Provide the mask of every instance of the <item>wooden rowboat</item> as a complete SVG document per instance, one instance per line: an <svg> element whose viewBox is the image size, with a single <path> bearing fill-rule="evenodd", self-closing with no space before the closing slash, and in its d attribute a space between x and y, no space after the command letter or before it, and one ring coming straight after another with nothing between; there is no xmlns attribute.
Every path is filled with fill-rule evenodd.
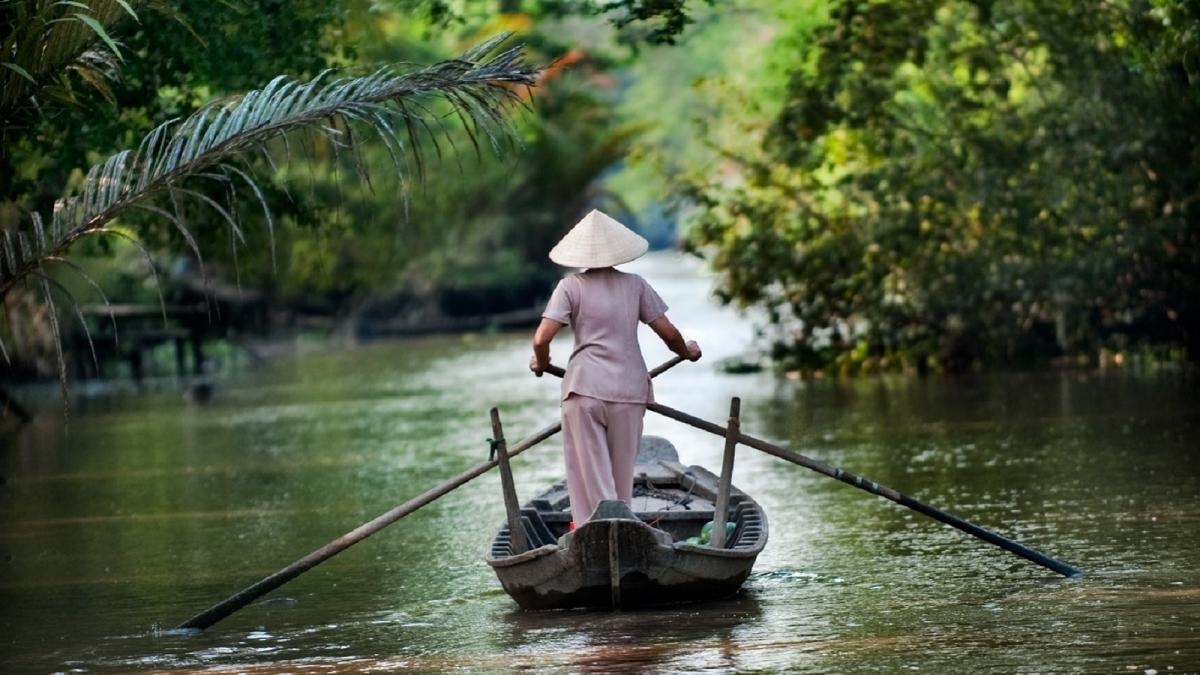
<svg viewBox="0 0 1200 675"><path fill-rule="evenodd" d="M645 436L635 466L633 509L618 500L601 502L591 520L570 532L569 498L564 483L554 485L521 508L520 518L529 550L514 554L509 525L504 523L492 540L484 559L493 568L506 592L524 609L552 609L577 607L617 609L720 599L738 592L768 539L767 519L759 504L737 488L730 488L726 520L733 525L722 548L696 542L706 524L714 520L720 478L702 467L680 465L675 448L663 438Z"/></svg>

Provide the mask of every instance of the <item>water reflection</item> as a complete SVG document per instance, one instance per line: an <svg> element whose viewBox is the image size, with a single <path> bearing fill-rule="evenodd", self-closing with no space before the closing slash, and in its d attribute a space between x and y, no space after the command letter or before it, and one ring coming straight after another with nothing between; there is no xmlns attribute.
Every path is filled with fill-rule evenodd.
<svg viewBox="0 0 1200 675"><path fill-rule="evenodd" d="M572 611L528 612L513 610L500 615L509 631L496 635L495 649L513 655L513 667L526 669L565 668L572 672L598 672L659 670L689 672L738 670L739 636L753 631L763 611L754 592L743 592L731 599L691 606L632 612L594 612Z"/></svg>

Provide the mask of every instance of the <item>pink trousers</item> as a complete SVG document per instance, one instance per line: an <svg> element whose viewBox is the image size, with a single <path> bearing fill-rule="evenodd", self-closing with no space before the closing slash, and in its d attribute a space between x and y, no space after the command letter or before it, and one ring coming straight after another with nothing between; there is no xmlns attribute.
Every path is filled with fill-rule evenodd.
<svg viewBox="0 0 1200 675"><path fill-rule="evenodd" d="M643 428L645 404L610 402L571 393L562 403L561 409L567 481L572 517L577 526L588 520L601 500L620 499L630 505L632 498L633 470Z"/></svg>

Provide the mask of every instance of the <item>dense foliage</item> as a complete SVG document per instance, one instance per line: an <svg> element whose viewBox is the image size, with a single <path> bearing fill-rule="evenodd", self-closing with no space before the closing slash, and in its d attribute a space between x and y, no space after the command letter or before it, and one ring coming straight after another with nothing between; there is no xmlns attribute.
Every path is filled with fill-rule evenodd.
<svg viewBox="0 0 1200 675"><path fill-rule="evenodd" d="M15 368L37 358L37 347L50 343L65 387L65 364L59 304L73 310L85 335L89 330L66 278L104 295L103 287L74 258L82 241L106 244L92 251L104 260L114 254L110 240L141 254L152 264L142 274L159 279L152 249L193 253L207 284L203 260L206 244L225 239L237 273L239 248L249 245L243 219L249 201L266 224L266 257L275 265L273 200L261 186L261 178L294 166L296 158L348 166L369 183L369 166L359 158L362 138L375 139L391 158L391 173L407 180L425 173L424 147L460 141L500 149L517 135L505 117L540 71L525 64L521 49L497 50L501 39L493 39L425 68L377 66L299 78L279 73L258 89L245 92L210 89L213 84L236 87L258 67L298 65L301 73L322 64L323 58L270 59L282 50L267 47L265 55L238 47L238 30L224 25L233 15L201 27L231 41L227 49L205 56L173 58L176 42L161 43L159 58L121 86L111 86L119 73L105 70L83 78L79 64L97 42L111 64L130 53L109 34L121 20L141 20L131 4L118 0L93 4L45 2L3 5L5 71L28 83L22 96L7 97L2 113L6 171L0 227L0 296L7 312L0 336L7 376L15 366L8 345L19 347ZM99 116L68 107L61 111L45 106L51 92L59 102L73 103L75 74L106 99L118 115ZM329 16L290 7L297 26L319 35L330 28ZM175 104L181 115L145 130L146 113ZM82 24L91 40L57 30L56 26ZM271 22L245 22L260 27L259 42L280 44L266 33ZM125 149L108 155L104 144L114 141ZM164 38L158 29L149 28L150 42ZM222 65L238 67L235 74L223 74ZM92 165L83 175L76 161ZM51 186L55 177L62 181L56 194ZM183 24L196 40L195 26Z"/></svg>
<svg viewBox="0 0 1200 675"><path fill-rule="evenodd" d="M734 178L694 180L691 193L700 206L690 242L712 252L727 300L765 307L780 333L777 355L801 369L905 366L951 370L1026 365L1061 356L1093 356L1104 349L1144 349L1169 358L1175 348L1200 361L1200 101L1200 5L1166 0L1098 3L1057 0L890 1L840 0L828 4L828 21L815 30L782 34L775 59L788 64L786 92L759 148L731 148L739 166Z"/></svg>

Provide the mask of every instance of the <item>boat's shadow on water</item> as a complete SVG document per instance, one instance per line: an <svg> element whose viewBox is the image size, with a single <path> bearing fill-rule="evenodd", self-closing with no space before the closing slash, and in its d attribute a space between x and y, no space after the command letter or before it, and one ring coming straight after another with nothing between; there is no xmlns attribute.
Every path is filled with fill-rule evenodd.
<svg viewBox="0 0 1200 675"><path fill-rule="evenodd" d="M499 616L508 628L507 652L515 657L513 667L535 669L564 668L573 672L600 672L648 670L664 666L689 670L733 668L739 631L757 623L762 615L762 606L754 591L744 589L731 599L684 604L657 608L619 611L589 610L508 611Z"/></svg>

